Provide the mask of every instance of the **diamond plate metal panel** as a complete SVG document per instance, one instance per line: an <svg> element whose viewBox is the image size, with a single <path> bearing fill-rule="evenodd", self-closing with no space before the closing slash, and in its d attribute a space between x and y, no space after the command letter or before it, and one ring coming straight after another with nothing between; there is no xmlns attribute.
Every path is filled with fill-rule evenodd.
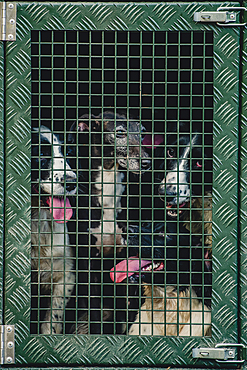
<svg viewBox="0 0 247 370"><path fill-rule="evenodd" d="M6 136L7 181L6 186L6 236L5 315L5 324L16 324L16 364L23 366L27 364L62 365L73 365L80 366L97 364L103 366L152 366L167 365L175 367L194 366L207 367L213 364L202 361L195 362L191 356L191 349L199 345L210 346L223 341L236 342L238 338L236 319L237 315L236 299L237 295L236 278L237 246L237 207L236 202L238 174L237 170L238 122L238 91L239 29L221 28L214 25L202 25L193 23L193 12L205 9L216 10L220 4L162 3L113 4L77 3L63 4L18 3L17 8L17 42L7 44L6 92L8 104L6 108L7 125ZM97 338L90 336L40 336L30 337L29 331L30 287L30 170L29 162L30 154L30 93L31 89L30 82L31 61L30 54L30 30L64 30L62 29L81 30L168 30L173 31L196 30L212 30L214 34L215 56L215 68L214 165L214 248L213 252L215 281L213 287L213 319L212 338L163 338L155 337L127 338L123 336L106 336ZM226 182L230 178L230 188ZM228 3L236 6L239 3Z"/></svg>
<svg viewBox="0 0 247 370"><path fill-rule="evenodd" d="M242 64L243 64L241 84L242 109L241 124L241 139L240 162L240 172L241 176L240 181L240 233L241 237L240 242L240 251L239 249L240 257L240 288L241 294L240 309L241 331L240 340L243 344L247 345L247 309L246 311L247 303L247 284L246 280L247 274L247 229L246 225L247 217L246 211L247 197L247 165L246 167L247 159L247 97L246 99L247 86L247 30L244 26L243 37ZM245 23L247 20L246 13L245 15ZM247 3L245 2L244 6L247 6Z"/></svg>

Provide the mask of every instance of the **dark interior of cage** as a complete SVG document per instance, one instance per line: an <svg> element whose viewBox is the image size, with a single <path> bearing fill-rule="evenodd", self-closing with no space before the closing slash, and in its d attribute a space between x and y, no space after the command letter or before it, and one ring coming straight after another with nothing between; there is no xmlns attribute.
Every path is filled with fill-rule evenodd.
<svg viewBox="0 0 247 370"><path fill-rule="evenodd" d="M212 159L213 85L212 58L213 40L211 32L143 31L32 31L32 275L31 334L107 334L193 336L210 335L211 320L212 244Z"/></svg>

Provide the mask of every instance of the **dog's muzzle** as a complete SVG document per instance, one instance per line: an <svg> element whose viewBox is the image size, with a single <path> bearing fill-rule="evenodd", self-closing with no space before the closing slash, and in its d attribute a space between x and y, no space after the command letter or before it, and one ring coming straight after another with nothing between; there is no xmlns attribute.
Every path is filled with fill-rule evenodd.
<svg viewBox="0 0 247 370"><path fill-rule="evenodd" d="M183 211L187 208L190 201L190 191L189 184L178 185L176 184L169 184L161 183L158 189L158 193L160 197L166 204L167 214L172 217L176 217L182 215Z"/></svg>

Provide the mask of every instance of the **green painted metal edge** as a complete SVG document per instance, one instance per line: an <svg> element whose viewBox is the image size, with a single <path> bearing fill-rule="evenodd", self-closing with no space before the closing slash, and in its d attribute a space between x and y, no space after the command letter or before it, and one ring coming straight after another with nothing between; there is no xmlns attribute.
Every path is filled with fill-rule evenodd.
<svg viewBox="0 0 247 370"><path fill-rule="evenodd" d="M241 299L240 312L241 328L240 343L247 345L247 216L246 212L247 198L247 29L246 25L243 29L242 63L242 73L241 94L242 102L241 109L242 107L241 116L241 136L240 167L240 201L239 205L240 209L240 293ZM244 14L244 22L247 22L247 11ZM243 6L247 7L247 2L244 2Z"/></svg>
<svg viewBox="0 0 247 370"><path fill-rule="evenodd" d="M79 366L91 365L114 366L154 366L166 364L176 366L203 366L209 368L215 368L215 362L194 361L191 357L191 349L200 345L211 346L222 341L236 342L238 338L237 327L237 255L236 251L237 239L237 186L238 174L237 159L238 137L238 93L239 28L221 28L216 26L195 24L193 20L193 12L207 8L207 3L140 3L136 4L76 3L18 3L17 8L17 42L7 43L6 94L7 98L6 111L6 147L7 173L6 184L7 200L5 212L7 223L6 234L5 323L16 325L16 364L22 366L35 364L58 365L73 364ZM213 331L212 338L178 338L107 336L102 337L88 336L29 336L30 284L30 124L31 120L30 79L30 33L31 29L48 30L71 29L78 30L93 29L120 30L210 30L214 31L215 49L215 86L214 179L214 270L217 277L214 282L213 305ZM131 20L129 15L134 6L139 16ZM210 10L215 10L222 3L209 3ZM223 3L235 6L239 3ZM20 135L19 124L22 128Z"/></svg>
<svg viewBox="0 0 247 370"><path fill-rule="evenodd" d="M0 324L4 323L3 322L3 259L4 237L4 46L3 42L0 42Z"/></svg>

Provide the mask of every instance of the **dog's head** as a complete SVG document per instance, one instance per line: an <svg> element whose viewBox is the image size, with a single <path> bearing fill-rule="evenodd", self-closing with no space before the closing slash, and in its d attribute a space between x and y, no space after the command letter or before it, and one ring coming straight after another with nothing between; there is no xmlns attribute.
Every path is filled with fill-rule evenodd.
<svg viewBox="0 0 247 370"><path fill-rule="evenodd" d="M129 283L139 286L139 282L158 285L165 288L165 285L175 285L179 284L179 290L192 284L196 292L198 297L202 297L202 287L204 283L204 291L203 296L207 298L211 298L211 263L209 259L209 250L202 247L199 237L191 235L182 225L178 226L176 222L169 222L165 223L157 222L156 225L149 223L142 225L140 234L138 226L132 226L128 228L127 236L123 234L123 244L128 244L128 251L129 258L118 263L111 269L110 278L117 283L124 282L127 278ZM139 289L136 289L136 294L139 294ZM208 300L207 304L211 304ZM128 243L126 242L128 237Z"/></svg>
<svg viewBox="0 0 247 370"><path fill-rule="evenodd" d="M194 196L200 196L206 192L211 190L212 176L212 152L211 143L204 142L204 138L200 132L193 131L190 134L190 128L189 124L180 123L178 126L168 128L167 143L163 155L166 161L162 163L160 169L165 169L166 173L161 182L158 188L159 195L163 198L166 203L167 211L168 215L173 218L182 215L183 209L188 208L188 205Z"/></svg>
<svg viewBox="0 0 247 370"><path fill-rule="evenodd" d="M76 193L76 174L72 170L67 160L64 159L62 144L57 135L53 134L50 129L42 125L39 129L34 128L32 136L32 170L31 174L32 182L32 191L35 193L39 193L46 197L46 202L53 210L54 215L57 215L56 218L61 216L60 208L64 207L64 196L73 195ZM65 208L71 208L67 197Z"/></svg>
<svg viewBox="0 0 247 370"><path fill-rule="evenodd" d="M111 169L116 164L134 173L139 173L150 168L151 162L149 155L141 145L142 133L142 126L137 122L131 119L127 119L125 115L120 115L120 114L107 111L97 116L91 115L90 118L87 114L80 117L78 125L74 123L71 128L71 132L69 140L73 142L78 142L76 135L81 136L76 133L76 126L78 126L78 133L86 133L91 132L91 137L88 142L91 147L91 158L103 158L103 167L106 169Z"/></svg>
<svg viewBox="0 0 247 370"><path fill-rule="evenodd" d="M194 270L202 271L202 267L198 267L202 260L202 248L199 237L195 236L191 236L187 229L180 225L179 230L176 222L158 222L153 225L149 222L142 225L140 234L138 226L130 226L124 232L122 239L122 243L128 246L128 251L129 259L121 261L112 269L111 278L117 282L120 282L128 276L131 282L138 282L140 275L143 282L155 282L155 284L175 284L179 282L179 284L189 284L189 272L192 264ZM179 281L177 280L179 272Z"/></svg>

